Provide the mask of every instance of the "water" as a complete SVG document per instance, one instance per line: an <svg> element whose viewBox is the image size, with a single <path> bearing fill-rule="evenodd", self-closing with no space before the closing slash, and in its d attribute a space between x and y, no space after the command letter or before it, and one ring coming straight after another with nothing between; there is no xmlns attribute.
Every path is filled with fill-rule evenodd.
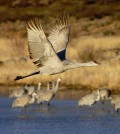
<svg viewBox="0 0 120 134"><path fill-rule="evenodd" d="M113 107L107 100L103 105L99 102L96 104L91 108L86 107L78 108L77 103L79 103L75 100L56 100L56 99L51 102L51 106L49 107L48 108L46 104L44 104L42 110L39 108L37 104L36 104L27 108L27 113L21 112L21 109L12 109L11 106L13 100L6 97L0 97L0 134L119 134L120 132L120 113L116 113Z"/></svg>

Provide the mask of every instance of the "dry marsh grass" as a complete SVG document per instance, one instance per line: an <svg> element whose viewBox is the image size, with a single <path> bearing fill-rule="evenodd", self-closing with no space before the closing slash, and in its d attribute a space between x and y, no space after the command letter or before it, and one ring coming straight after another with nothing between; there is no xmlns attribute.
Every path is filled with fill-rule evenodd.
<svg viewBox="0 0 120 134"><path fill-rule="evenodd" d="M99 19L106 15L111 16L115 19L120 19L120 1L118 0L74 0L76 1L70 0L59 0L61 1L53 0L38 0L40 1L34 0L30 0L26 1L22 0L17 0L13 1L7 0L0 0L0 11L1 17L0 15L0 20L4 21L7 20L11 20L24 19L24 20L35 16L39 16L46 21L49 21L50 19L49 15L50 16L54 17L53 16L57 15L63 11L68 12L73 16L77 17L75 18L88 17L92 19L97 18ZM18 14L19 11L19 16Z"/></svg>
<svg viewBox="0 0 120 134"><path fill-rule="evenodd" d="M93 89L101 87L107 87L114 91L115 89L119 90L120 88L120 84L119 86L120 80L120 61L116 59L117 55L116 51L119 51L120 39L119 37L112 36L110 37L98 37L100 38L92 37L83 37L80 39L74 39L70 44L68 47L67 54L67 58L69 58L76 61L82 62L86 62L90 60L94 60L98 61L101 65L94 67L84 67L77 69L73 69L61 74L52 76L42 76L38 75L31 77L18 81L14 81L14 78L18 75L25 75L30 73L36 69L32 62L29 58L29 54L27 48L27 41L24 39L20 39L18 38L16 42L12 40L8 39L0 39L0 55L1 59L0 59L3 63L0 67L0 84L11 85L15 85L27 83L32 84L37 84L40 80L44 84L48 81L52 81L58 79L56 78L60 77L64 80L62 80L62 85L71 86L73 86L76 90L77 86L85 86L90 88ZM15 59L17 63L13 64L4 64L4 63L7 59ZM27 57L28 61L25 63L18 62L20 57Z"/></svg>

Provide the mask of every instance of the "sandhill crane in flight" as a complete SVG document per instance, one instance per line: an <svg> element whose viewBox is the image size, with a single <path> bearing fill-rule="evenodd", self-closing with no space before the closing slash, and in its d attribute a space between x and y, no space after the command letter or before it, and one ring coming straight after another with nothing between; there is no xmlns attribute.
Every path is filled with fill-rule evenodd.
<svg viewBox="0 0 120 134"><path fill-rule="evenodd" d="M62 14L57 20L54 26L51 30L49 35L48 38L46 36L42 28L40 21L41 20L37 18L29 21L26 26L28 38L28 48L31 60L32 59L33 59L33 63L39 67L39 69L28 75L24 76L18 76L14 79L17 80L21 79L38 74L45 74L52 75L61 73L69 69L78 68L84 66L94 66L98 65L96 62L92 61L85 63L81 63L73 62L67 59L66 58L66 50L69 40L70 28L69 19L69 15L65 14Z"/></svg>

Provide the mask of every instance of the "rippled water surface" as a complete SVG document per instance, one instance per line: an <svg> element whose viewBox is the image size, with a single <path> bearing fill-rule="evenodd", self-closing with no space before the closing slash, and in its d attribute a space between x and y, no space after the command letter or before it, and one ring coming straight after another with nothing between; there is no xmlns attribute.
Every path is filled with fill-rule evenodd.
<svg viewBox="0 0 120 134"><path fill-rule="evenodd" d="M11 106L13 99L10 99L6 97L0 97L0 134L120 134L120 112L118 113L115 112L113 106L108 102L104 102L106 103L102 104L99 102L96 104L91 108L86 107L78 108L77 103L77 101L73 100L56 100L56 99L51 102L51 106L49 107L48 108L46 104L44 104L42 110L39 108L37 104L31 105L33 106L28 107L27 112L28 113L21 112L21 109L12 109Z"/></svg>

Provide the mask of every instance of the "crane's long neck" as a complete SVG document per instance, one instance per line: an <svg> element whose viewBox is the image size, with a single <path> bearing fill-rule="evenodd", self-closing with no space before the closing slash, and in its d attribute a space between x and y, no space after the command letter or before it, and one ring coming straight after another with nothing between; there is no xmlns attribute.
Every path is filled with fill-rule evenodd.
<svg viewBox="0 0 120 134"><path fill-rule="evenodd" d="M52 82L52 89L56 88L55 87L55 82Z"/></svg>
<svg viewBox="0 0 120 134"><path fill-rule="evenodd" d="M18 80L23 79L27 77L28 77L39 74L40 72L41 71L37 71L35 72L34 72L28 75L24 76L18 76L13 80Z"/></svg>
<svg viewBox="0 0 120 134"><path fill-rule="evenodd" d="M97 94L96 101L99 101L101 98L100 90L98 90Z"/></svg>
<svg viewBox="0 0 120 134"><path fill-rule="evenodd" d="M58 79L56 85L54 89L54 95L57 91L59 86L59 82L60 82Z"/></svg>
<svg viewBox="0 0 120 134"><path fill-rule="evenodd" d="M47 90L50 90L50 82L48 82L47 85Z"/></svg>
<svg viewBox="0 0 120 134"><path fill-rule="evenodd" d="M70 64L66 65L66 70L69 69L77 68L81 67L90 66L96 66L98 64L96 63L95 63L92 61L84 63L78 63L74 62L76 63L72 62Z"/></svg>
<svg viewBox="0 0 120 134"><path fill-rule="evenodd" d="M38 87L37 90L40 91L41 87L41 83L38 83Z"/></svg>

